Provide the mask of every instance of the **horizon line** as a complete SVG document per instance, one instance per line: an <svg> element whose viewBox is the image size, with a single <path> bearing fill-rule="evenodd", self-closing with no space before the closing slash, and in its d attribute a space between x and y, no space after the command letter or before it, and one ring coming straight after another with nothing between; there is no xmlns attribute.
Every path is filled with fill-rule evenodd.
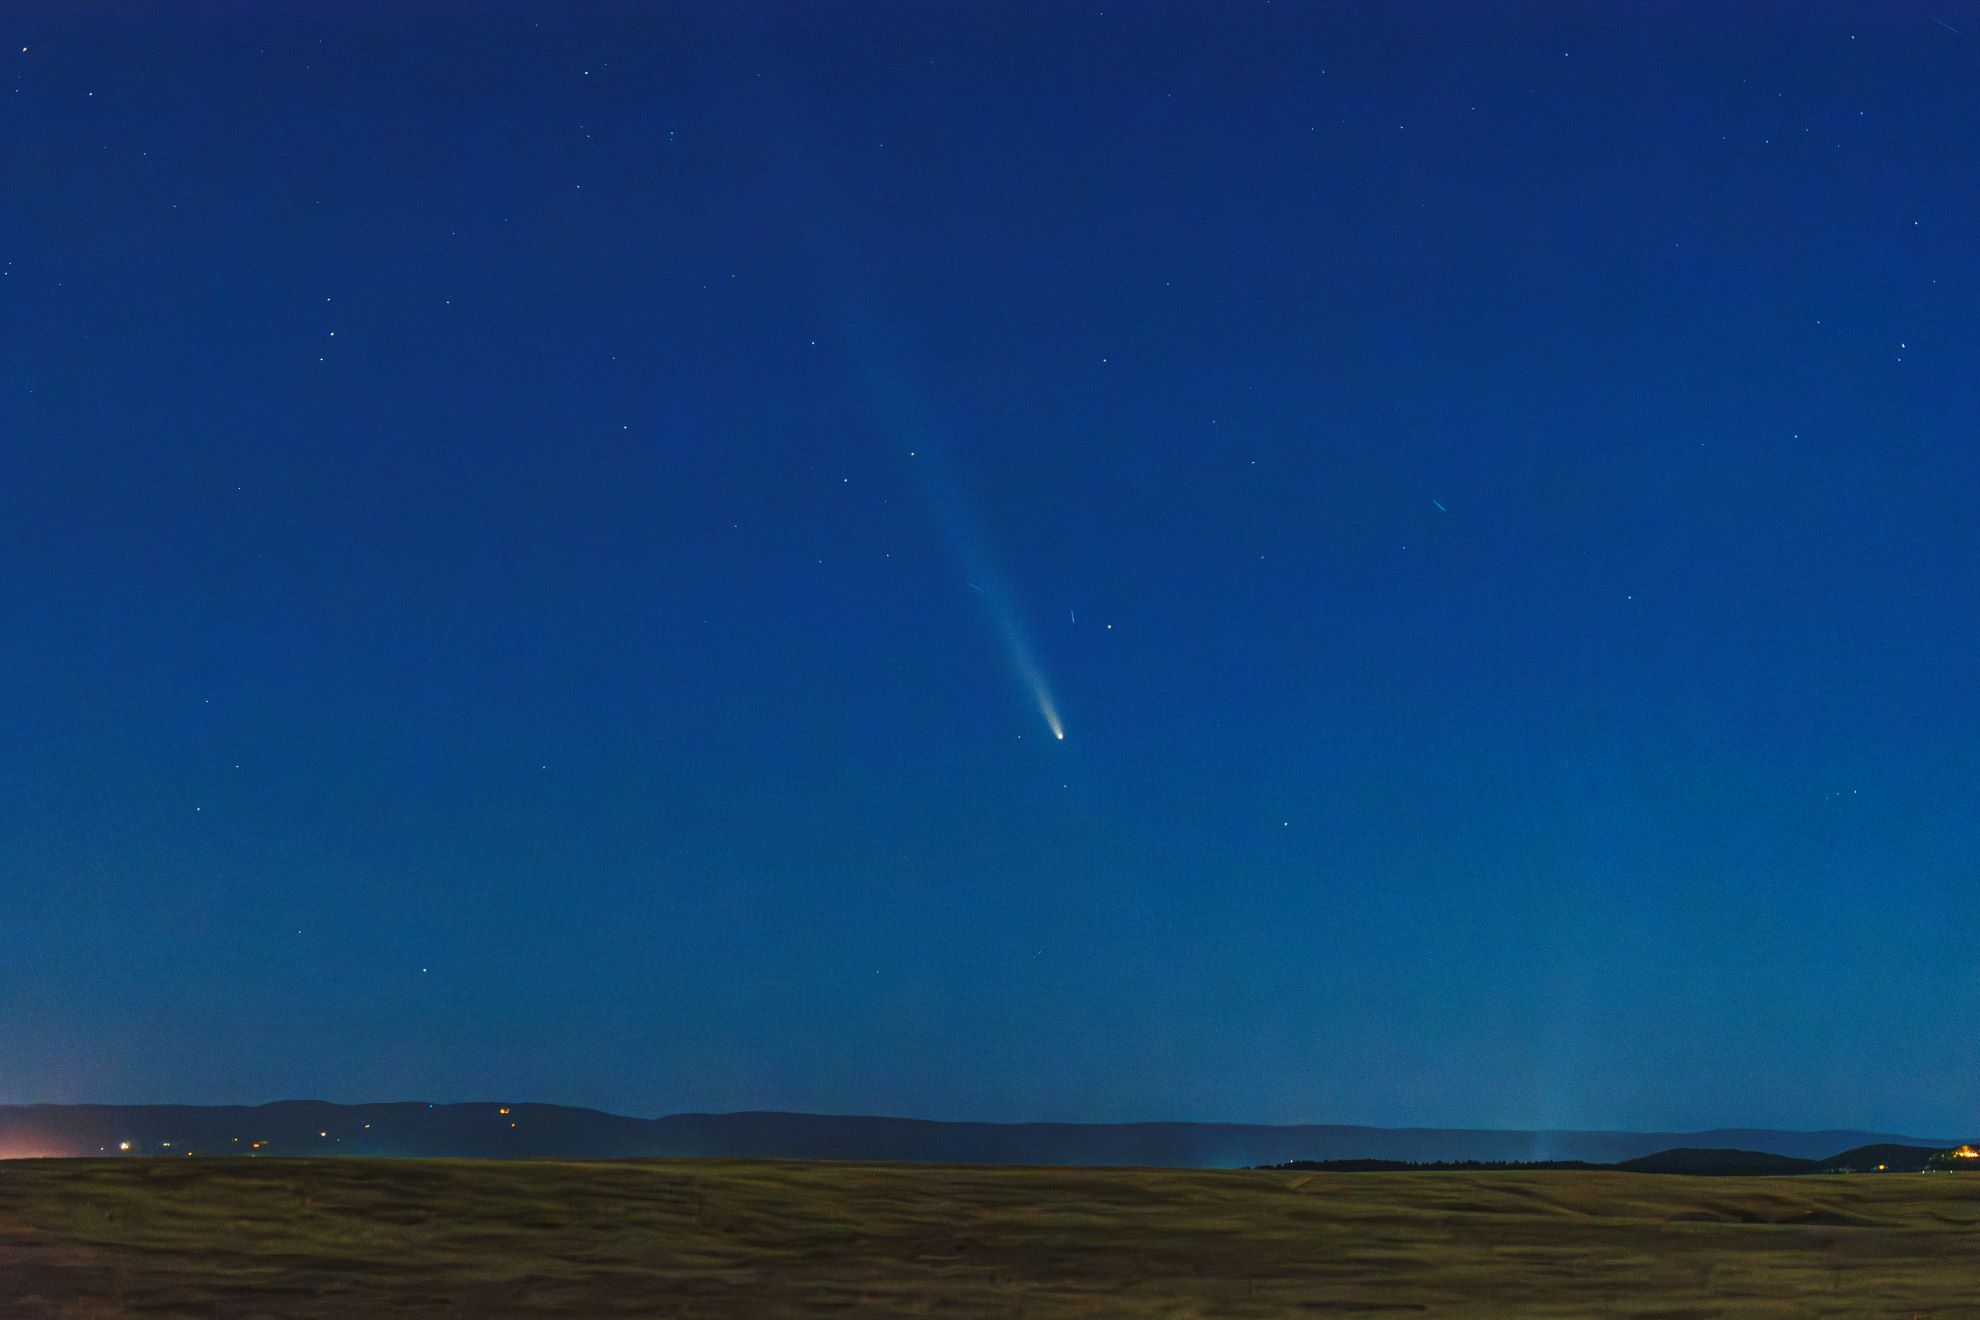
<svg viewBox="0 0 1980 1320"><path fill-rule="evenodd" d="M1887 1126L1843 1126L1787 1127L1771 1124L1718 1123L1701 1127L1551 1127L1373 1123L1344 1121L1258 1121L1210 1119L957 1119L886 1113L786 1109L682 1110L646 1115L565 1102L494 1098L436 1101L417 1099L343 1101L309 1097L289 1097L256 1102L170 1101L0 1101L0 1109L257 1109L288 1105L319 1105L337 1108L420 1106L427 1108L464 1108L484 1105L568 1110L645 1123L687 1118L785 1117L836 1120L859 1120L953 1126L1006 1127L1197 1127L1285 1129L1308 1128L1361 1129L1390 1132L1508 1133L1531 1134L1699 1135L1720 1132L1772 1132L1814 1135L1833 1133L1912 1135Z"/></svg>

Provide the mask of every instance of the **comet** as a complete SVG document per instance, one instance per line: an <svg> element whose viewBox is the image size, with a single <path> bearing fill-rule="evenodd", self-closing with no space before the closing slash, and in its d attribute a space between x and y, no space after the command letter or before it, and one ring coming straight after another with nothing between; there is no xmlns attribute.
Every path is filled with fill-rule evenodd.
<svg viewBox="0 0 1980 1320"><path fill-rule="evenodd" d="M990 583L990 589L979 591L1011 665L1056 741L1065 740L1065 728L1049 683L1039 662L1010 593L990 564L979 562L976 566L976 575ZM969 547L963 553L982 553L981 543L965 537L957 537L959 547Z"/></svg>
<svg viewBox="0 0 1980 1320"><path fill-rule="evenodd" d="M874 410L910 459L928 502L962 572L964 584L978 596L1013 671L1056 742L1065 740L1065 726L1013 591L1000 570L998 559L946 454L947 430L904 365L906 337L883 333L879 321L848 312L848 337Z"/></svg>
<svg viewBox="0 0 1980 1320"><path fill-rule="evenodd" d="M1050 684L1039 661L1012 595L999 580L989 592L984 593L984 601L1010 664L1055 740L1062 741L1066 738L1065 728Z"/></svg>
<svg viewBox="0 0 1980 1320"><path fill-rule="evenodd" d="M1049 692L1044 687L1041 678L1033 688L1040 712L1056 740L1063 741L1065 737L1065 730Z"/></svg>

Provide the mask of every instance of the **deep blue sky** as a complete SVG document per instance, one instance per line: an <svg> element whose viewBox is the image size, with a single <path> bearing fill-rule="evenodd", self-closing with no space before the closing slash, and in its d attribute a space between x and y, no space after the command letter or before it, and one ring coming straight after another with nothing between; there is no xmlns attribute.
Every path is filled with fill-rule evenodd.
<svg viewBox="0 0 1980 1320"><path fill-rule="evenodd" d="M1980 858L1980 456L1980 9L1947 5L1126 5L12 5L0 29L0 1101L530 1098L654 1112L767 1107L1000 1119L1220 1119L1507 1125L1861 1124L1955 1133L1974 1127L1980 966L1969 930ZM1021 665L1028 653L1067 728L1053 740Z"/></svg>

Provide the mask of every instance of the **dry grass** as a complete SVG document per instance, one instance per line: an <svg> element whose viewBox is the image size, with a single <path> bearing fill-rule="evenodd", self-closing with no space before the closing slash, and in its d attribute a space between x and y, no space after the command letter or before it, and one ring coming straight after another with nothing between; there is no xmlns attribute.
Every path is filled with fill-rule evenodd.
<svg viewBox="0 0 1980 1320"><path fill-rule="evenodd" d="M804 1317L855 1313L968 1317L1227 1317L1384 1315L1709 1317L1794 1316L1980 1317L1980 1178L1945 1175L1715 1180L1586 1173L1317 1174L670 1161L601 1163L185 1160L46 1161L0 1165L0 1316L367 1317Z"/></svg>

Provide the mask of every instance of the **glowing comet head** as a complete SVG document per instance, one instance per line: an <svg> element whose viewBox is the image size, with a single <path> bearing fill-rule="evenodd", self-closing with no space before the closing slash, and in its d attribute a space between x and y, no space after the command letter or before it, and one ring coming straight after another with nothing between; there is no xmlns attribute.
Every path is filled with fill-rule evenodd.
<svg viewBox="0 0 1980 1320"><path fill-rule="evenodd" d="M1063 741L1065 737L1064 727L1051 696L1035 668L1027 661L1023 666L1034 693L1039 710L1055 739Z"/></svg>
<svg viewBox="0 0 1980 1320"><path fill-rule="evenodd" d="M1064 741L1065 732L1053 695L1010 611L1001 607L997 612L1005 642L1015 666L1030 692L1040 714L1056 740Z"/></svg>

